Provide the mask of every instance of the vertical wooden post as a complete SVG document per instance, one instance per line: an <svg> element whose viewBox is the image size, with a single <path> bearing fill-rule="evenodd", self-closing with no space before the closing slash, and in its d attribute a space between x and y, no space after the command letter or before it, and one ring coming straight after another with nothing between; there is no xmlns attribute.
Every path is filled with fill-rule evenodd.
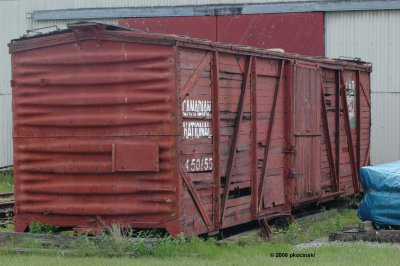
<svg viewBox="0 0 400 266"><path fill-rule="evenodd" d="M294 66L288 63L287 71L284 71L285 75L283 89L284 95L284 137L285 141L284 170L284 176L285 198L285 208L291 208L293 194L293 190L291 186L291 182L290 177L292 164L293 154L295 150L293 139L293 101L292 103L293 95L292 96L293 88L293 82Z"/></svg>
<svg viewBox="0 0 400 266"><path fill-rule="evenodd" d="M251 194L251 203L252 219L256 219L258 215L258 201L257 203L258 195L258 191L257 187L258 183L257 168L257 87L256 85L257 81L257 77L256 58L254 58L252 62L251 69L251 74L250 80L251 84L251 111L252 133L252 171Z"/></svg>
<svg viewBox="0 0 400 266"><path fill-rule="evenodd" d="M351 131L348 108L346 98L346 91L344 79L343 77L343 73L341 73L341 96L343 107L344 122L346 134L347 136L347 141L350 159L352 170L353 184L354 188L354 192L357 193L359 192L359 185L358 170L356 164L355 156L354 152L354 148Z"/></svg>
<svg viewBox="0 0 400 266"><path fill-rule="evenodd" d="M335 120L336 124L335 129L335 139L336 147L335 145L336 169L336 174L338 187L337 188L339 192L340 182L340 131L340 111L341 107L340 100L340 88L341 72L337 70L336 75L336 80L335 101Z"/></svg>
<svg viewBox="0 0 400 266"><path fill-rule="evenodd" d="M361 97L360 92L361 94L360 77L360 72L359 69L356 73L356 137L357 135L356 144L356 161L357 171L359 171L361 163L360 160L361 150L361 138L360 140L361 134L361 111L360 109L361 105L360 101ZM360 190L359 186L358 188L357 187L358 191Z"/></svg>
<svg viewBox="0 0 400 266"><path fill-rule="evenodd" d="M212 78L212 109L213 119L212 123L213 139L213 165L214 163L213 172L214 179L213 202L213 210L214 230L219 230L220 212L221 214L220 206L221 202L220 193L220 188L221 184L220 177L220 129L219 106L219 57L218 52L214 52L213 54L211 66L212 70L211 72Z"/></svg>

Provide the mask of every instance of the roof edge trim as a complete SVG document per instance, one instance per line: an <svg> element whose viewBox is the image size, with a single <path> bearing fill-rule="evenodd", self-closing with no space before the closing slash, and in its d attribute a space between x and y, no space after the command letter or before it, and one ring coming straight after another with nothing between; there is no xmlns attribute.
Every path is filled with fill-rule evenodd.
<svg viewBox="0 0 400 266"><path fill-rule="evenodd" d="M400 0L393 0L385 1L379 0L357 1L352 0L330 1L321 0L323 1L306 1L284 2L274 2L258 4L233 4L211 5L166 6L154 7L129 7L107 8L93 8L71 9L47 10L41 10L33 11L31 18L36 21L55 20L71 20L88 19L111 18L132 18L169 17L192 16L209 16L232 15L261 14L288 13L315 12L355 11L380 10L387 10L400 9Z"/></svg>

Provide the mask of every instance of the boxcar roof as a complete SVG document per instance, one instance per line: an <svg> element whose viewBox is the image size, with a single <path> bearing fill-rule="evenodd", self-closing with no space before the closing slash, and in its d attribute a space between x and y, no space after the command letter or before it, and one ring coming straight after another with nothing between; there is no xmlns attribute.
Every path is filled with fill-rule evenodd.
<svg viewBox="0 0 400 266"><path fill-rule="evenodd" d="M208 40L179 35L154 33L123 27L98 23L86 22L69 24L67 29L63 30L56 30L48 33L31 36L24 36L18 39L13 39L9 45L9 53L14 53L24 51L50 46L90 39L147 43L165 45L192 47L199 49L232 53L262 57L281 59L305 61L313 64L317 64L323 67L336 68L347 68L368 71L372 71L372 64L358 59L349 58L333 59L322 57L298 55L293 53L281 52L241 45L216 42Z"/></svg>

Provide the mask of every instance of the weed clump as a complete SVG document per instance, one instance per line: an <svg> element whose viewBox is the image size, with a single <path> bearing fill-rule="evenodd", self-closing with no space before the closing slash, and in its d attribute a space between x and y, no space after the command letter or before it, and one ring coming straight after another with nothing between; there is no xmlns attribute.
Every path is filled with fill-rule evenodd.
<svg viewBox="0 0 400 266"><path fill-rule="evenodd" d="M0 171L0 193L4 193L13 192L14 188L14 182L13 171L11 170L7 170L5 171Z"/></svg>
<svg viewBox="0 0 400 266"><path fill-rule="evenodd" d="M30 233L45 234L54 234L58 228L58 227L45 224L38 222L32 222L29 227L29 231Z"/></svg>
<svg viewBox="0 0 400 266"><path fill-rule="evenodd" d="M286 228L273 228L273 233L269 241L271 243L276 243L297 244L311 241L320 238L325 237L331 233L343 230L358 225L358 220L356 210L350 209L334 209L323 212L325 218L314 221L298 221L298 222L289 224Z"/></svg>

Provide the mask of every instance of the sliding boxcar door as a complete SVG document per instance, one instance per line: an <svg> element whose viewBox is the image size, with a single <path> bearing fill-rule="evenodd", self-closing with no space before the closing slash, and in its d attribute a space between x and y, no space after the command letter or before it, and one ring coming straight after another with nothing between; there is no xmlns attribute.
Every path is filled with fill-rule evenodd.
<svg viewBox="0 0 400 266"><path fill-rule="evenodd" d="M318 197L320 190L320 160L321 116L320 73L316 67L304 66L296 65L294 79L294 100L294 125L295 153L293 167L291 170L291 175L294 180L295 187L293 203L295 204L312 200Z"/></svg>

